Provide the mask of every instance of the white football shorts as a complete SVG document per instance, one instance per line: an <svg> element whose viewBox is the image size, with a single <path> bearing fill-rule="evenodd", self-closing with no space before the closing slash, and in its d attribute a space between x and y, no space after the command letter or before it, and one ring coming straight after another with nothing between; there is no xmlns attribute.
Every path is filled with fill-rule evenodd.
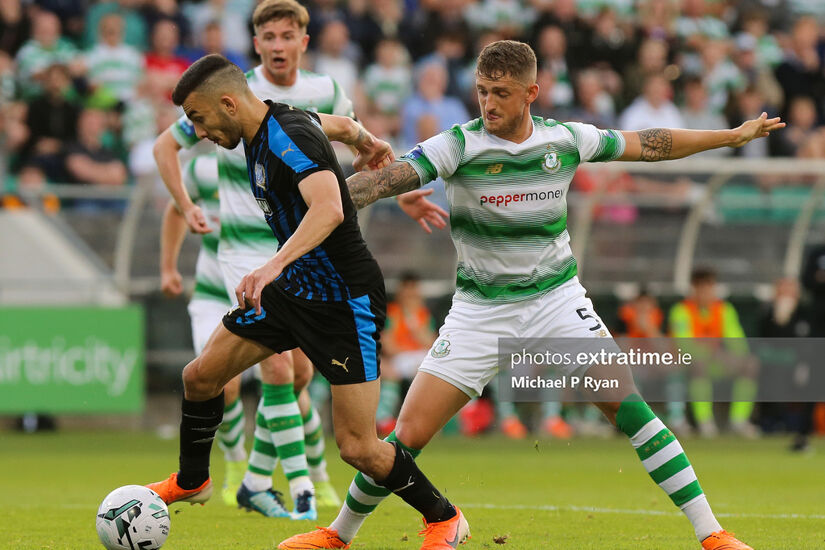
<svg viewBox="0 0 825 550"><path fill-rule="evenodd" d="M472 398L478 396L498 372L499 338L599 338L612 340L612 336L593 308L592 304L578 278L574 277L551 291L535 298L512 303L483 305L454 300L437 338L418 370L436 376L459 388ZM590 366L572 366L564 375L580 375Z"/></svg>

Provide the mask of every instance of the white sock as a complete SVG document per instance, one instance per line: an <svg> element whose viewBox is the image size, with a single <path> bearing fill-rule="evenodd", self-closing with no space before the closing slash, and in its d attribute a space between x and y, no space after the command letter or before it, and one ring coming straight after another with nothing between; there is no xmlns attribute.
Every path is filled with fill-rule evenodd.
<svg viewBox="0 0 825 550"><path fill-rule="evenodd" d="M224 457L226 461L235 462L245 462L247 459L247 454L245 448L242 446L237 446L230 449L226 449L224 452Z"/></svg>
<svg viewBox="0 0 825 550"><path fill-rule="evenodd" d="M700 542L715 532L723 529L716 519L707 501L706 496L702 494L684 505L681 509L685 514L693 526L696 536Z"/></svg>
<svg viewBox="0 0 825 550"><path fill-rule="evenodd" d="M300 476L289 480L289 487L291 495L294 501L297 496L308 490L314 495L314 487L311 480L308 476Z"/></svg>
<svg viewBox="0 0 825 550"><path fill-rule="evenodd" d="M309 465L309 470L310 478L314 483L321 482L328 482L330 479L326 468L326 464L324 461L323 465L315 466Z"/></svg>
<svg viewBox="0 0 825 550"><path fill-rule="evenodd" d="M369 515L367 514L360 514L353 511L344 503L338 515L329 527L336 530L340 539L348 544L355 536L362 525Z"/></svg>
<svg viewBox="0 0 825 550"><path fill-rule="evenodd" d="M255 492L265 491L272 488L272 479L270 476L266 476L247 471L244 477L243 483L250 491Z"/></svg>

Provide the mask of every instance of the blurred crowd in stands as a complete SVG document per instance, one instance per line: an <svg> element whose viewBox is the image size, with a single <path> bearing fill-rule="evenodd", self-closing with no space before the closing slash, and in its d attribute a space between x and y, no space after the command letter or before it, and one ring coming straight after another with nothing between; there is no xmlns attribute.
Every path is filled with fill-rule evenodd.
<svg viewBox="0 0 825 550"><path fill-rule="evenodd" d="M734 126L765 111L785 117L790 126L771 140L757 140L736 153L748 157L782 156L825 157L825 6L822 0L316 0L310 2L309 51L304 58L305 69L332 75L354 102L356 113L368 128L402 149L477 114L473 76L475 54L486 44L505 37L529 42L537 52L541 92L532 112L542 116L631 130L659 126L713 129ZM220 52L246 70L257 64L249 19L255 0L127 0L105 1L77 0L0 0L0 171L8 188L52 182L123 186L152 167L150 142L180 113L170 102L171 89L188 65L203 54ZM705 155L732 155L732 150L715 150Z"/></svg>

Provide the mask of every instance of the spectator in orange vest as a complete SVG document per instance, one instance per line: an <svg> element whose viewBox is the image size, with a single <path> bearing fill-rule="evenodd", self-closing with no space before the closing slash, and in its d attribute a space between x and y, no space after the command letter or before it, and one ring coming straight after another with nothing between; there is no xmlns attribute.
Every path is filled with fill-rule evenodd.
<svg viewBox="0 0 825 550"><path fill-rule="evenodd" d="M655 298L647 292L643 290L636 298L621 306L618 312L619 321L623 324L618 331L620 335L633 338L651 338L663 336L662 327L664 315Z"/></svg>
<svg viewBox="0 0 825 550"><path fill-rule="evenodd" d="M749 356L746 344L742 341L726 341L724 348L712 343L712 349L698 345L693 349L694 361L689 387L694 417L701 435L711 438L718 433L713 412L713 388L712 375L722 372L727 373L736 372L738 376L733 380L732 393L733 402L730 407L730 427L734 432L750 437L758 435L755 426L749 422L757 390L754 365ZM676 338L709 338L742 339L745 335L736 311L731 303L719 298L715 272L709 269L699 268L691 274L691 294L684 300L674 305L669 314L670 334Z"/></svg>

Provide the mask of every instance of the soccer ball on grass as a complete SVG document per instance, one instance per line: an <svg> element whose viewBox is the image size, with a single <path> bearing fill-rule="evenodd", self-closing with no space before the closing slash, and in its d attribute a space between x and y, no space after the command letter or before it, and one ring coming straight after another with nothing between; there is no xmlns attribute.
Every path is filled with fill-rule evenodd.
<svg viewBox="0 0 825 550"><path fill-rule="evenodd" d="M127 485L114 490L105 497L98 510L96 521L96 529L103 546L109 550L159 550L166 540L170 529L170 520L167 506L157 493L144 486L136 485Z"/></svg>

